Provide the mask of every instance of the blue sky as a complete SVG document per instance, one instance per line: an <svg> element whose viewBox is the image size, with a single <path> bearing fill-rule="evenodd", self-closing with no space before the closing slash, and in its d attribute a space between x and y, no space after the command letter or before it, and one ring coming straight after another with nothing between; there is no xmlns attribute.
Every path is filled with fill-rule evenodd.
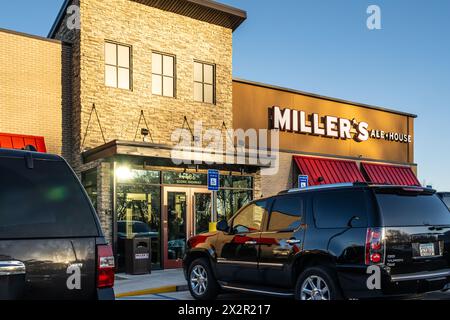
<svg viewBox="0 0 450 320"><path fill-rule="evenodd" d="M417 114L415 137L416 161L419 165L419 179L441 190L450 190L450 133L449 127L450 116L450 0L288 0L220 0L222 2L247 10L249 18L234 34L234 76L331 96L390 108ZM0 27L46 36L63 0L16 0L0 2ZM373 3L381 7L382 13L382 30L369 31L366 26L366 8Z"/></svg>

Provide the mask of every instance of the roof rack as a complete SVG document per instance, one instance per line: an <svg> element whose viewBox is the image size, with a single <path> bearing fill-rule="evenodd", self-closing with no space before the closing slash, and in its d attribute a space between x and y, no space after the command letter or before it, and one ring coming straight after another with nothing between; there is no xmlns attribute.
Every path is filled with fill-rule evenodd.
<svg viewBox="0 0 450 320"><path fill-rule="evenodd" d="M337 188L345 188L362 186L366 186L370 185L366 182L357 182L353 183L346 183L330 184L314 186L309 187L302 189L296 188L285 190L279 193L280 194L285 194L298 192L316 190L330 189Z"/></svg>

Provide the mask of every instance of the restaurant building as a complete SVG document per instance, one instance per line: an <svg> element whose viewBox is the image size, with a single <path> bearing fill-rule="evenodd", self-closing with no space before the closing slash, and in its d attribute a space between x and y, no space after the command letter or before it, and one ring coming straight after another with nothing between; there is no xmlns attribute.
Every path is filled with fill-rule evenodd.
<svg viewBox="0 0 450 320"><path fill-rule="evenodd" d="M65 2L47 40L0 30L0 37L8 38L9 44L0 41L0 77L7 71L8 79L0 78L2 92L22 82L23 91L0 99L1 107L7 104L8 123L0 122L0 132L7 132L4 139L0 133L0 147L20 148L35 141L45 141L47 151L63 155L79 175L97 211L106 236L113 245L119 261L119 267L123 265L123 239L136 235L151 237L153 268L175 268L180 266L186 238L207 231L212 220L228 218L252 199L275 194L282 190L297 187L298 175L308 175L310 185L363 181L396 184L418 184L414 159L414 115L268 85L232 78L232 49L233 33L247 18L246 12L210 0L74 0ZM206 146L202 138L209 129L227 137L231 129L264 129L279 133L279 143L267 146L275 160L276 174L263 174L268 165L249 152L240 163L198 161L198 154L213 160L215 155ZM217 205L218 218L212 216L212 194L207 188L207 169L218 169L221 174ZM187 131L194 147L189 152L173 158L182 136L174 135L178 128ZM37 101L25 100L27 88L44 88L50 86L47 92L33 91ZM251 150L249 142L233 138L233 157L238 147ZM21 116L41 104L47 107L32 119ZM22 64L22 59L29 59L30 66L17 73L14 66ZM42 73L55 80L49 84ZM55 99L41 102L44 95ZM23 83L30 76L37 79ZM26 51L30 58L19 56ZM28 69L39 70L29 74Z"/></svg>

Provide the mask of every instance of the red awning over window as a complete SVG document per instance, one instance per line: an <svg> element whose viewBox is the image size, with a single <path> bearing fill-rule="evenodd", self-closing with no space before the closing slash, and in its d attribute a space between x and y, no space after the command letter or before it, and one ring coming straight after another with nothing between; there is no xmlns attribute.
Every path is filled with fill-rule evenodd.
<svg viewBox="0 0 450 320"><path fill-rule="evenodd" d="M366 181L359 169L355 161L339 160L333 159L298 156L294 156L294 159L302 175L309 175L309 183L311 186L327 184L345 183L364 182Z"/></svg>
<svg viewBox="0 0 450 320"><path fill-rule="evenodd" d="M380 164L362 163L362 167L371 182L377 184L399 185L414 186L419 186L421 185L413 171L410 167L388 165Z"/></svg>
<svg viewBox="0 0 450 320"><path fill-rule="evenodd" d="M30 136L26 135L8 134L0 133L0 148L12 149L16 149L21 150L26 146L31 145L36 148L38 152L46 153L47 151L44 137Z"/></svg>

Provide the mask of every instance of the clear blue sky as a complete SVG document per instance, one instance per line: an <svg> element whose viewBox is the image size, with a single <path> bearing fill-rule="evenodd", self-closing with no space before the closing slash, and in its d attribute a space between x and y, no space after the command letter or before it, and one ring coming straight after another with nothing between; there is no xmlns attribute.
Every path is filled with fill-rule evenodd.
<svg viewBox="0 0 450 320"><path fill-rule="evenodd" d="M387 107L417 114L415 138L416 161L419 165L419 179L441 190L450 190L450 83L450 0L278 0L220 0L225 3L247 10L249 18L234 34L234 75L242 78L279 85L345 99ZM16 0L12 1L0 1L0 27L46 36L63 0ZM369 31L366 26L366 8L372 4L380 5L382 12L382 30Z"/></svg>

